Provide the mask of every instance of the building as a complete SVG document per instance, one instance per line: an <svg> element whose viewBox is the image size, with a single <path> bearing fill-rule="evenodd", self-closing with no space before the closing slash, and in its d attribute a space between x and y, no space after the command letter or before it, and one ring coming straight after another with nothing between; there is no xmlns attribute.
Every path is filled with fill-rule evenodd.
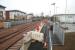
<svg viewBox="0 0 75 50"><path fill-rule="evenodd" d="M5 8L7 7L0 5L0 20L6 19L5 18Z"/></svg>
<svg viewBox="0 0 75 50"><path fill-rule="evenodd" d="M32 19L34 17L33 14L27 14L27 19Z"/></svg>
<svg viewBox="0 0 75 50"><path fill-rule="evenodd" d="M54 15L51 17L55 17L56 21L69 23L75 23L75 14L58 14Z"/></svg>
<svg viewBox="0 0 75 50"><path fill-rule="evenodd" d="M26 13L18 10L9 10L7 11L6 12L6 20L11 19L26 19L27 17L26 18Z"/></svg>

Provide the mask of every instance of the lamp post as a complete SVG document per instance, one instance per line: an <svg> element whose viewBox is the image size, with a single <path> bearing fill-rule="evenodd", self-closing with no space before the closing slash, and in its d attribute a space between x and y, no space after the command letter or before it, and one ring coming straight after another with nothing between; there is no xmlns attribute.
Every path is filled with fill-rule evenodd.
<svg viewBox="0 0 75 50"><path fill-rule="evenodd" d="M50 4L54 6L54 15L55 13L55 4L57 3L54 3Z"/></svg>
<svg viewBox="0 0 75 50"><path fill-rule="evenodd" d="M55 13L55 4L57 3L54 3L50 4L54 6L54 15ZM55 15L54 17L54 23L55 21Z"/></svg>

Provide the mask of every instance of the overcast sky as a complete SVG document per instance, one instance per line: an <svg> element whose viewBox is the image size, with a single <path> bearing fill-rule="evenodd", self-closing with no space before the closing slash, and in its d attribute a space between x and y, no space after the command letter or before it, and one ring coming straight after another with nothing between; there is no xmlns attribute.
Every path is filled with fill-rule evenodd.
<svg viewBox="0 0 75 50"><path fill-rule="evenodd" d="M39 15L40 15L41 12L44 12L45 16L46 15L54 14L54 7L50 4L55 3L56 3L56 14L57 14L61 13L60 14L65 13L65 10L66 0L0 0L0 4L6 6L7 7L6 10L11 10L15 9L23 11L27 13L33 13ZM67 11L68 9L67 13L75 13L75 5L74 4L75 0L67 0L67 8L68 6ZM51 13L50 14L50 12L51 12Z"/></svg>

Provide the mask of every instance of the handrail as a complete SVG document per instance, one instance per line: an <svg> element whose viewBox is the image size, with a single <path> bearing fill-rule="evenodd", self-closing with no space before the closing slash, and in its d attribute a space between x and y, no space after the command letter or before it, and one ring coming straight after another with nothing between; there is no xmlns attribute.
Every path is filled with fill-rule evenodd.
<svg viewBox="0 0 75 50"><path fill-rule="evenodd" d="M52 43L51 32L49 29L49 26L47 26L47 31L46 29L47 33L46 31L47 34L48 44L48 50L52 50Z"/></svg>
<svg viewBox="0 0 75 50"><path fill-rule="evenodd" d="M48 40L48 50L52 50L52 41L51 36L51 32L49 30L48 37L49 37Z"/></svg>

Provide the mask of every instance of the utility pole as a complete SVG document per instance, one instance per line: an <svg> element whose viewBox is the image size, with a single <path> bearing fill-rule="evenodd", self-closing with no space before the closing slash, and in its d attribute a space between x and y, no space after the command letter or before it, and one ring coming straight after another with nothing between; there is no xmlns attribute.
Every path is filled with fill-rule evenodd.
<svg viewBox="0 0 75 50"><path fill-rule="evenodd" d="M65 12L66 15L67 13L67 0L66 1Z"/></svg>
<svg viewBox="0 0 75 50"><path fill-rule="evenodd" d="M65 28L66 26L66 18L67 14L66 16L67 12L67 0L65 2L66 7L65 5ZM65 31L66 33L66 30Z"/></svg>

